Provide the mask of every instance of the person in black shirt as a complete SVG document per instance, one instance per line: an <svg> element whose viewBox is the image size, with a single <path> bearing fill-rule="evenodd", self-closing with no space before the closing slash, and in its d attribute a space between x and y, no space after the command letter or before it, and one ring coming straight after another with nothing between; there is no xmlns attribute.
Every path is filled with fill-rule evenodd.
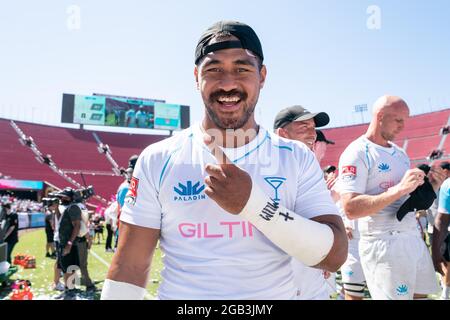
<svg viewBox="0 0 450 320"><path fill-rule="evenodd" d="M46 240L47 238L46 245L46 257L52 257L52 258L56 257L55 247L54 240L54 230L52 225L53 215L51 212L46 212L45 222L45 226Z"/></svg>
<svg viewBox="0 0 450 320"><path fill-rule="evenodd" d="M73 202L74 190L68 187L54 195L59 198L61 202L61 206L54 204L48 208L53 211L59 224L57 227L59 231L59 242L57 250L57 262L64 274L65 291L65 295L70 296L74 294L74 286L68 283L70 277L79 267L79 258L77 244L76 240L79 233L81 221L81 209Z"/></svg>
<svg viewBox="0 0 450 320"><path fill-rule="evenodd" d="M7 243L7 260L11 265L11 254L14 248L18 241L18 230L19 226L18 221L18 216L16 212L11 212L11 208L10 204L4 204L3 207L6 212L6 214L3 219L6 220L5 226L6 232L3 240Z"/></svg>

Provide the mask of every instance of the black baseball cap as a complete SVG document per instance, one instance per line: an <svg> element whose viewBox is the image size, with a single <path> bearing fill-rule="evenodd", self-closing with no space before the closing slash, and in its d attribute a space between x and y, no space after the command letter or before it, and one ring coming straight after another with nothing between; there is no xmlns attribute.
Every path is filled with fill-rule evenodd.
<svg viewBox="0 0 450 320"><path fill-rule="evenodd" d="M336 171L337 168L333 165L330 165L326 166L323 170L323 172L330 173Z"/></svg>
<svg viewBox="0 0 450 320"><path fill-rule="evenodd" d="M450 170L450 162L444 161L445 162L441 162L440 165L441 168L444 169Z"/></svg>
<svg viewBox="0 0 450 320"><path fill-rule="evenodd" d="M237 48L247 49L251 51L260 58L262 63L264 57L262 47L259 38L253 29L249 26L243 23L235 21L219 21L214 24L204 32L198 42L195 52L195 64L197 65L204 56L211 52L212 52L224 49ZM217 34L222 32L228 32L239 39L239 41L225 41L212 44L208 44Z"/></svg>
<svg viewBox="0 0 450 320"><path fill-rule="evenodd" d="M67 187L62 190L55 193L49 194L51 196L61 197L64 196L71 198L73 198L75 193L73 189L71 187Z"/></svg>
<svg viewBox="0 0 450 320"><path fill-rule="evenodd" d="M295 105L290 107L283 109L276 115L274 123L274 129L281 128L292 122L297 121L303 121L308 120L313 118L315 123L315 127L322 127L327 125L330 120L328 114L324 112L312 113L303 107L299 105Z"/></svg>
<svg viewBox="0 0 450 320"><path fill-rule="evenodd" d="M324 134L321 130L316 130L317 138L316 137L316 142L325 142L327 144L333 144L334 146L335 142L327 139Z"/></svg>
<svg viewBox="0 0 450 320"><path fill-rule="evenodd" d="M138 155L134 155L130 157L129 160L128 164L128 168L130 168L134 169L136 163L138 159Z"/></svg>

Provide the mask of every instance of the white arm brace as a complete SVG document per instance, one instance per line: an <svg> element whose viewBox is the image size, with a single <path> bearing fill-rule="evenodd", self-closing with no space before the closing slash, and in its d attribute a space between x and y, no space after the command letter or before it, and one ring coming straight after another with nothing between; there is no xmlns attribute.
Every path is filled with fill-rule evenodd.
<svg viewBox="0 0 450 320"><path fill-rule="evenodd" d="M270 197L266 196L254 182L248 202L240 214L245 219L251 223L271 241L287 253L308 266L314 266L321 262L327 255L331 249L334 241L334 235L332 230L329 226L304 218L280 205L274 202Z"/></svg>
<svg viewBox="0 0 450 320"><path fill-rule="evenodd" d="M147 291L143 288L129 283L116 281L108 279L106 279L104 283L101 295L101 300L143 300L143 299Z"/></svg>

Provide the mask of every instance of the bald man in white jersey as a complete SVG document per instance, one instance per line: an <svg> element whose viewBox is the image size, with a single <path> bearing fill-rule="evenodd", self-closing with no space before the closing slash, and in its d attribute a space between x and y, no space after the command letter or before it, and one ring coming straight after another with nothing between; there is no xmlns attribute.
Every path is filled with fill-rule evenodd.
<svg viewBox="0 0 450 320"><path fill-rule="evenodd" d="M175 136L147 147L139 157L121 217L119 244L102 291L102 299L143 299L154 250L158 239L164 253L162 279L158 294L158 299L295 299L296 293L290 261L294 257L307 265L335 272L346 259L347 243L344 227L325 185L320 168L311 151L305 146L273 135L255 122L254 111L266 75L261 44L255 32L246 24L222 20L209 28L199 40L196 51L194 75L205 106L204 120Z"/></svg>
<svg viewBox="0 0 450 320"><path fill-rule="evenodd" d="M340 157L339 166L339 186L343 208L349 219L357 219L360 235L359 252L364 273L372 299L402 300L407 299L422 299L438 290L436 277L430 255L418 230L414 213L409 213L399 222L396 216L397 211L406 200L411 192L424 183L425 172L416 168L410 170L410 161L405 152L392 142L403 129L409 114L409 109L405 101L396 96L383 96L374 103L373 118L366 133L349 145ZM433 166L427 177L436 192L445 178L442 168Z"/></svg>

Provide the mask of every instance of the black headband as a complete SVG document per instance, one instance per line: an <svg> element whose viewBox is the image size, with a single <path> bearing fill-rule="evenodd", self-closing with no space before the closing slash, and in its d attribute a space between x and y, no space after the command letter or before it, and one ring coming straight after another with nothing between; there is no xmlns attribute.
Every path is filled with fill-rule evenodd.
<svg viewBox="0 0 450 320"><path fill-rule="evenodd" d="M219 42L209 45L203 47L202 50L202 57L212 52L225 49L242 48L244 48L243 47L240 41L235 41L237 40L231 41L232 40L228 41Z"/></svg>
<svg viewBox="0 0 450 320"><path fill-rule="evenodd" d="M195 52L195 64L198 65L199 61L207 54L214 51L225 49L238 48L247 49L251 51L260 58L261 62L264 60L261 44L254 30L248 25L235 21L219 21L205 31L198 42ZM208 43L220 33L236 37L239 41L233 40L219 42L212 44Z"/></svg>

